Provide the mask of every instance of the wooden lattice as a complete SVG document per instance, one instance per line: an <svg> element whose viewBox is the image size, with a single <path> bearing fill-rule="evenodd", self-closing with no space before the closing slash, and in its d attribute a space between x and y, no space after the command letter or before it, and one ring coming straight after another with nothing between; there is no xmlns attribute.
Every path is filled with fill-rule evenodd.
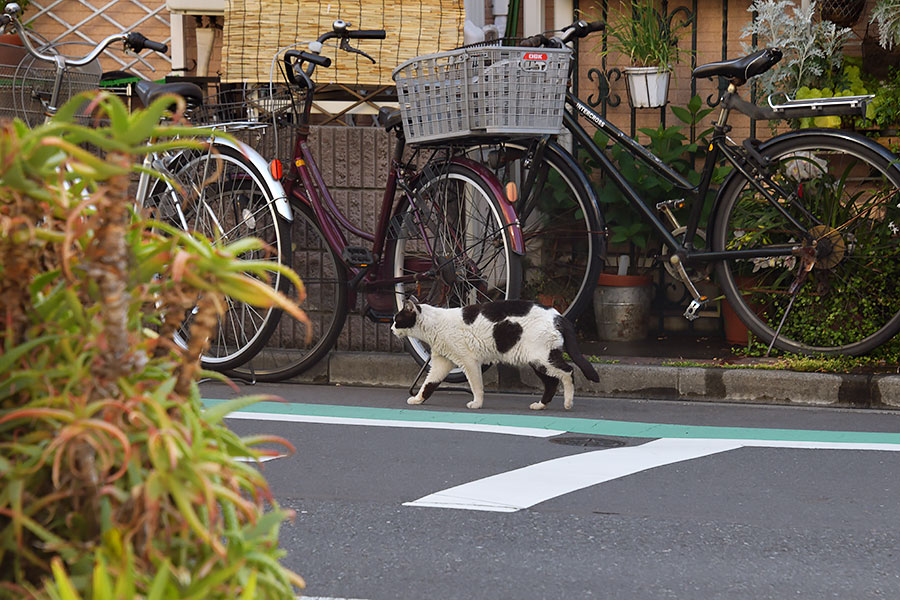
<svg viewBox="0 0 900 600"><path fill-rule="evenodd" d="M463 43L462 32L465 15L462 0L342 0L338 2L287 2L271 0L227 0L223 47L223 81L268 82L272 72L276 78L280 77L277 65L273 72L272 57L296 42L305 42L295 47L305 51L307 42L330 30L334 19L350 21L352 29L384 29L388 33L385 40L353 40L353 44L375 58L375 65L363 57L328 47L322 52L334 61L331 68L318 70L315 77L319 83L340 83L378 86L392 84L391 73L397 65L418 55L454 49Z"/></svg>
<svg viewBox="0 0 900 600"><path fill-rule="evenodd" d="M156 41L170 43L169 13L163 0L32 0L28 6L24 16L32 30L54 44L66 44L67 54L80 55L86 54L94 44L111 34L135 30ZM101 57L104 71L127 70L153 81L162 77L171 69L169 57L146 49L140 56L123 54L121 46L112 47Z"/></svg>

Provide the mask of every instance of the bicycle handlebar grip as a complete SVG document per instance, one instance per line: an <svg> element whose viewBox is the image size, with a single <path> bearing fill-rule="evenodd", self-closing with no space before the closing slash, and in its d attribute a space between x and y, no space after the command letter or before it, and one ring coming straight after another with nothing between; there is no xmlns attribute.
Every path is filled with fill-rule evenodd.
<svg viewBox="0 0 900 600"><path fill-rule="evenodd" d="M165 53L169 50L167 44L150 40L140 33L135 31L127 34L125 40L126 44L134 50L139 51L145 48L162 53Z"/></svg>
<svg viewBox="0 0 900 600"><path fill-rule="evenodd" d="M600 20L589 22L580 20L575 22L570 26L566 28L564 33L561 37L563 42L567 43L575 38L583 38L591 33L604 30L606 27L606 23Z"/></svg>
<svg viewBox="0 0 900 600"><path fill-rule="evenodd" d="M523 39L518 45L521 47L541 47L545 45L549 42L548 38L541 34L537 34Z"/></svg>
<svg viewBox="0 0 900 600"><path fill-rule="evenodd" d="M160 53L165 53L169 50L167 44L150 40L147 40L145 44L146 48L156 51Z"/></svg>
<svg viewBox="0 0 900 600"><path fill-rule="evenodd" d="M302 51L299 53L301 59L323 67L329 67L332 61L331 61L330 57L322 56L318 54Z"/></svg>
<svg viewBox="0 0 900 600"><path fill-rule="evenodd" d="M347 36L351 39L386 39L386 34L385 30L357 30L355 31L347 31Z"/></svg>

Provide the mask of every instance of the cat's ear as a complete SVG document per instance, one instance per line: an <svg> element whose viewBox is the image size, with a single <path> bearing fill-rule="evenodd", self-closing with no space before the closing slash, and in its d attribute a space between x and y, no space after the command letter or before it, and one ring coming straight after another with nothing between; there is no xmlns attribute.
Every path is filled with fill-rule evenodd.
<svg viewBox="0 0 900 600"><path fill-rule="evenodd" d="M415 312L420 312L418 302L415 296L409 296L406 301L404 305L404 309Z"/></svg>

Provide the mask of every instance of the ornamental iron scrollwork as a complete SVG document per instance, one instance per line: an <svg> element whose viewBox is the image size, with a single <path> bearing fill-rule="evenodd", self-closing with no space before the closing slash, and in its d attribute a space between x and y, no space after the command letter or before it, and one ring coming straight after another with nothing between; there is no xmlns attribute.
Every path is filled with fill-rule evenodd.
<svg viewBox="0 0 900 600"><path fill-rule="evenodd" d="M588 105L592 107L596 107L605 101L607 106L614 107L618 106L621 102L621 97L617 94L612 93L610 81L619 81L622 77L622 72L615 68L611 69L604 75L600 69L594 68L590 68L587 73L589 81L596 82L598 94L591 94L587 100Z"/></svg>

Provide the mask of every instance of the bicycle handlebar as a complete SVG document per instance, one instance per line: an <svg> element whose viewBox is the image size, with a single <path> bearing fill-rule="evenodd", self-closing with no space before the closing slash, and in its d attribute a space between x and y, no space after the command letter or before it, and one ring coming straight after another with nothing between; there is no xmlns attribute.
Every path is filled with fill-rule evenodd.
<svg viewBox="0 0 900 600"><path fill-rule="evenodd" d="M18 4L13 3L6 5L3 13L0 17L0 23L3 27L12 24L29 54L39 59L58 64L62 62L65 67L79 67L84 66L96 60L103 51L116 41L122 41L126 47L137 52L145 48L159 52L166 52L168 49L167 44L150 40L138 32L123 33L110 35L97 44L94 49L82 58L70 58L55 54L45 54L37 50L26 33L24 27L18 17L21 10Z"/></svg>
<svg viewBox="0 0 900 600"><path fill-rule="evenodd" d="M374 63L374 59L364 52L349 45L348 40L353 39L386 39L386 30L349 30L349 23L339 19L334 21L332 31L324 33L317 38L316 42L310 43L310 52L291 50L286 51L283 58L287 77L291 84L311 89L313 85L311 77L316 66L330 67L332 59L320 55L323 42L337 38L341 39L340 48L345 51L360 54L368 58ZM303 71L303 63L309 63L308 69Z"/></svg>
<svg viewBox="0 0 900 600"><path fill-rule="evenodd" d="M589 22L582 20L575 22L561 31L561 35L549 38L541 34L534 35L524 39L520 42L520 46L531 47L561 47L576 38L583 38L592 33L604 30L606 27L606 23L600 20Z"/></svg>
<svg viewBox="0 0 900 600"><path fill-rule="evenodd" d="M351 39L385 39L387 33L383 30L349 30L350 23L339 19L333 22L333 30L320 35L316 42L321 43L336 38Z"/></svg>

